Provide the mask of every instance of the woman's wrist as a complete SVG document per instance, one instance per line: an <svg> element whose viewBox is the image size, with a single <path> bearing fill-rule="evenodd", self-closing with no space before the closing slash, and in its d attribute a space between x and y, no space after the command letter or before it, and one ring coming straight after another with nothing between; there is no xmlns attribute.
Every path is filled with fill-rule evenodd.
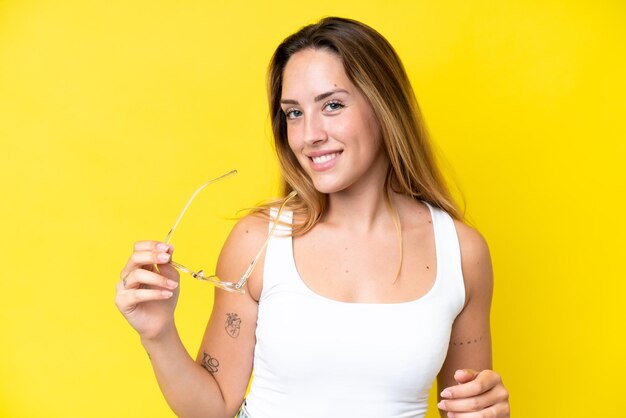
<svg viewBox="0 0 626 418"><path fill-rule="evenodd" d="M178 333L175 325L173 321L170 325L166 326L161 330L157 333L152 334L140 335L140 340L145 349L150 353L150 350L160 347L169 343L174 342L179 339Z"/></svg>

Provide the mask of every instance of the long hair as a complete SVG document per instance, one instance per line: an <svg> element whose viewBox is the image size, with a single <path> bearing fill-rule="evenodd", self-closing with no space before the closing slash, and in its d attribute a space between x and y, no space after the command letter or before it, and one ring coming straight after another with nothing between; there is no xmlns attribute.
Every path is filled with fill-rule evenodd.
<svg viewBox="0 0 626 418"><path fill-rule="evenodd" d="M308 175L304 172L288 144L286 117L280 106L284 70L290 58L298 52L308 48L325 50L335 54L340 58L347 76L368 100L379 123L384 149L390 162L385 184L387 202L391 190L429 203L444 210L457 220L462 218L437 166L412 87L402 64L394 49L385 38L369 26L354 20L335 17L327 17L314 24L306 26L285 39L277 48L270 62L268 73L268 94L271 123L283 181L282 188L283 196L294 190L299 194L286 205L301 221L294 225L293 234L298 235L306 233L318 222L328 208L327 196L317 191Z"/></svg>

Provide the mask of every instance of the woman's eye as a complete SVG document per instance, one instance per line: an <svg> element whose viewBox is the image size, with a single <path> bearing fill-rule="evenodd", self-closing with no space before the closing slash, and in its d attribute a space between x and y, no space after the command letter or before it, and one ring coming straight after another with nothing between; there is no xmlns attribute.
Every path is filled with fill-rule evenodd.
<svg viewBox="0 0 626 418"><path fill-rule="evenodd" d="M329 111L336 111L341 109L345 106L340 102L336 101L332 101L325 104L325 109Z"/></svg>
<svg viewBox="0 0 626 418"><path fill-rule="evenodd" d="M301 116L302 114L303 113L299 110L295 109L288 109L284 112L285 114L287 119L295 119Z"/></svg>

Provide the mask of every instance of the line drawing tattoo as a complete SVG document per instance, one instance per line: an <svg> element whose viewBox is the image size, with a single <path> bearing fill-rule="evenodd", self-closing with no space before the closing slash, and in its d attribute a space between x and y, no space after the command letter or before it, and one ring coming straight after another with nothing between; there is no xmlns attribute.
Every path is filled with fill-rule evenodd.
<svg viewBox="0 0 626 418"><path fill-rule="evenodd" d="M225 328L229 336L233 338L237 338L239 336L241 324L241 320L236 313L227 313L227 318L225 324Z"/></svg>
<svg viewBox="0 0 626 418"><path fill-rule="evenodd" d="M219 361L203 351L203 358L201 364L201 366L209 372L209 373L213 374L217 373L219 365Z"/></svg>
<svg viewBox="0 0 626 418"><path fill-rule="evenodd" d="M481 335L480 337L472 339L469 339L464 341L460 341L452 342L453 345L456 346L470 345L471 344L480 342L484 339L483 338Z"/></svg>

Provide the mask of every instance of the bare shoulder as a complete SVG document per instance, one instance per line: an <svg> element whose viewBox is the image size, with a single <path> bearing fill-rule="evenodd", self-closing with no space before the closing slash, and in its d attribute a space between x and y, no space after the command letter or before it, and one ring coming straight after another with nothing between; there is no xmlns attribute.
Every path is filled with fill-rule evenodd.
<svg viewBox="0 0 626 418"><path fill-rule="evenodd" d="M233 228L228 238L225 246L234 246L245 249L248 246L256 247L257 251L259 247L255 244L262 244L264 239L267 237L268 225L268 218L264 214L258 213L253 213L244 217L237 222Z"/></svg>
<svg viewBox="0 0 626 418"><path fill-rule="evenodd" d="M228 237L223 247L219 257L217 268L217 273L218 277L228 278L229 281L235 281L242 276L262 246L268 235L268 218L262 214L258 213L254 213L246 216L236 223ZM256 301L262 285L263 256L261 256L252 274L249 279L248 284L250 294Z"/></svg>
<svg viewBox="0 0 626 418"><path fill-rule="evenodd" d="M488 245L485 239L479 231L461 221L456 220L454 221L461 248L463 263L476 264L489 260L489 250Z"/></svg>
<svg viewBox="0 0 626 418"><path fill-rule="evenodd" d="M491 294L491 289L493 285L493 276L491 258L487 242L480 232L468 225L460 221L454 220L457 232L461 253L462 267L466 290L466 296L468 300L472 295L477 293L486 294Z"/></svg>

